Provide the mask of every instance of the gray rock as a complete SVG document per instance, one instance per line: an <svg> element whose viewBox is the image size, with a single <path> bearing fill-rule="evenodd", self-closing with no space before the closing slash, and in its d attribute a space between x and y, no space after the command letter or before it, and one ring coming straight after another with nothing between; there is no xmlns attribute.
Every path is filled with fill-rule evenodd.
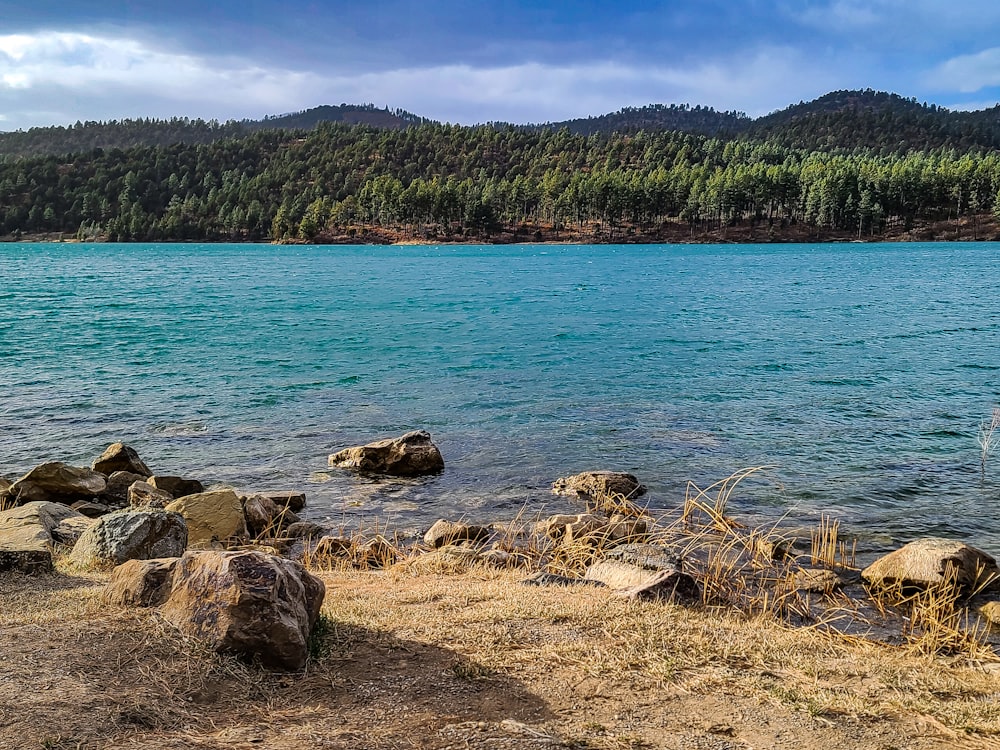
<svg viewBox="0 0 1000 750"><path fill-rule="evenodd" d="M422 430L417 430L396 438L380 440L366 445L348 448L329 456L329 465L369 474L383 474L397 476L416 476L437 473L444 469L443 457L437 447L431 440L430 434Z"/></svg>
<svg viewBox="0 0 1000 750"><path fill-rule="evenodd" d="M18 504L35 501L48 502L58 502L69 504L79 499L89 499L102 493L106 487L106 478L101 474L87 467L76 467L60 462L49 462L36 467L12 484L6 492Z"/></svg>
<svg viewBox="0 0 1000 750"><path fill-rule="evenodd" d="M424 535L424 542L429 546L436 548L462 541L479 542L487 540L491 534L491 530L487 527L448 521L444 519L438 519Z"/></svg>
<svg viewBox="0 0 1000 750"><path fill-rule="evenodd" d="M634 499L646 493L646 489L633 474L611 471L587 471L576 475L560 478L553 483L552 490L554 494L574 496L583 496L595 499L599 499L612 495L621 495L629 499Z"/></svg>
<svg viewBox="0 0 1000 750"><path fill-rule="evenodd" d="M175 498L180 498L189 495L202 493L206 490L202 483L196 480L183 478L178 476L164 475L154 475L147 479L148 483L158 489L163 490L169 493Z"/></svg>
<svg viewBox="0 0 1000 750"><path fill-rule="evenodd" d="M576 578L540 571L520 581L521 585L536 585L585 586L606 587L606 584L597 580L590 580L582 578Z"/></svg>
<svg viewBox="0 0 1000 750"><path fill-rule="evenodd" d="M649 544L634 543L619 545L609 550L604 554L607 558L630 564L647 570L658 571L673 571L682 569L682 558L674 552L665 547Z"/></svg>
<svg viewBox="0 0 1000 750"><path fill-rule="evenodd" d="M151 508L138 510L124 510L103 516L81 536L75 545L69 560L79 567L86 568L100 566L118 565L130 559L147 559L180 556L186 549L188 538L187 527L181 514Z"/></svg>
<svg viewBox="0 0 1000 750"><path fill-rule="evenodd" d="M163 490L158 489L147 482L139 480L133 483L128 489L127 494L128 504L134 508L146 507L159 508L164 508L174 501L174 497L169 493Z"/></svg>
<svg viewBox="0 0 1000 750"><path fill-rule="evenodd" d="M326 529L319 524L308 521L300 521L290 525L284 530L284 534L290 538L300 538L305 539L313 537L320 537L326 533Z"/></svg>
<svg viewBox="0 0 1000 750"><path fill-rule="evenodd" d="M125 471L116 471L108 477L106 489L102 495L102 499L111 504L121 507L128 506L128 490L136 481L145 481L147 477L136 473Z"/></svg>
<svg viewBox="0 0 1000 750"><path fill-rule="evenodd" d="M173 574L178 558L140 559L129 560L114 569L102 596L104 602L116 606L139 606L146 607L159 606L167 600L171 591Z"/></svg>
<svg viewBox="0 0 1000 750"><path fill-rule="evenodd" d="M968 591L997 582L1000 575L995 559L986 553L962 542L936 538L925 538L911 542L879 559L862 571L862 578L871 585L878 587L896 586L922 588L943 584L952 580L963 589Z"/></svg>
<svg viewBox="0 0 1000 750"><path fill-rule="evenodd" d="M615 590L616 594L625 598L644 599L662 599L679 602L690 603L700 600L700 590L696 582L691 576L676 569L668 571L658 570L654 571L628 564L610 560L603 560L590 565L583 579L599 581Z"/></svg>
<svg viewBox="0 0 1000 750"><path fill-rule="evenodd" d="M72 543L93 521L60 503L32 502L0 513L0 570L18 570L31 573L50 570L52 566L52 550L55 545Z"/></svg>
<svg viewBox="0 0 1000 750"><path fill-rule="evenodd" d="M94 470L106 475L119 471L125 471L145 477L151 476L152 472L142 460L134 449L120 442L116 442L110 445L91 465Z"/></svg>
<svg viewBox="0 0 1000 750"><path fill-rule="evenodd" d="M844 583L840 576L834 571L822 568L802 568L795 572L794 580L796 589L803 591L828 594L842 587Z"/></svg>
<svg viewBox="0 0 1000 750"><path fill-rule="evenodd" d="M289 670L300 670L307 662L309 635L318 618L325 593L324 583L293 561L257 552L208 552L187 552L176 564L170 595L161 611L162 616L184 633L203 640L216 651L259 660L264 666Z"/></svg>

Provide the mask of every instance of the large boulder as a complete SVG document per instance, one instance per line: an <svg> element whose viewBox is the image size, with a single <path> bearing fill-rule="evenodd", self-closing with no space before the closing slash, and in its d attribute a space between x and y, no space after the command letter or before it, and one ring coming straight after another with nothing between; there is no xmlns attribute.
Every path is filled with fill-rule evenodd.
<svg viewBox="0 0 1000 750"><path fill-rule="evenodd" d="M422 430L417 430L396 438L381 440L362 446L347 448L329 456L329 465L368 474L383 474L397 476L416 476L437 473L444 469L444 461L438 448L431 440L430 434Z"/></svg>
<svg viewBox="0 0 1000 750"><path fill-rule="evenodd" d="M45 571L52 569L52 549L56 545L73 543L94 522L65 505L57 503L32 502L0 513L0 570L19 570L25 572Z"/></svg>
<svg viewBox="0 0 1000 750"><path fill-rule="evenodd" d="M995 559L986 553L962 542L937 538L925 538L911 542L879 559L862 571L862 578L870 584L880 588L899 586L906 588L926 588L943 584L953 581L963 589L968 591L989 584L1000 576Z"/></svg>
<svg viewBox="0 0 1000 750"><path fill-rule="evenodd" d="M101 494L106 489L106 479L104 475L86 467L76 467L60 462L49 462L36 467L12 484L5 492L18 504L36 501L70 504L80 499L87 499Z"/></svg>
<svg viewBox="0 0 1000 750"><path fill-rule="evenodd" d="M324 583L293 561L253 551L237 552L187 552L176 564L170 595L161 611L162 616L184 633L206 641L215 651L259 660L265 666L290 670L300 670L307 661L309 635L318 618L325 593Z"/></svg>
<svg viewBox="0 0 1000 750"><path fill-rule="evenodd" d="M94 470L106 475L110 475L118 471L125 471L142 476L143 478L151 476L153 472L148 467L142 460L134 449L120 442L116 442L110 445L91 465Z"/></svg>
<svg viewBox="0 0 1000 750"><path fill-rule="evenodd" d="M158 489L163 490L171 494L174 498L178 498L205 492L205 488L200 481L169 475L154 475L147 479L148 483Z"/></svg>
<svg viewBox="0 0 1000 750"><path fill-rule="evenodd" d="M169 596L172 586L173 573L179 557L151 559L135 559L129 560L114 569L102 595L103 600L109 604L119 606L136 606L149 607L162 605Z"/></svg>
<svg viewBox="0 0 1000 750"><path fill-rule="evenodd" d="M634 499L646 493L646 489L633 474L611 471L587 471L576 475L559 478L553 483L552 490L554 494L574 496L582 496L596 499L605 498L612 495L621 495L629 499Z"/></svg>
<svg viewBox="0 0 1000 750"><path fill-rule="evenodd" d="M138 510L124 510L102 516L77 541L70 556L71 563L84 568L117 565L131 559L147 559L180 556L185 551L188 540L187 526L181 514L151 508Z"/></svg>
<svg viewBox="0 0 1000 750"><path fill-rule="evenodd" d="M178 499L166 506L165 510L181 514L187 523L188 533L188 544L193 548L206 548L218 543L226 543L246 536L246 528L242 504L237 494L231 490L217 490L189 495Z"/></svg>

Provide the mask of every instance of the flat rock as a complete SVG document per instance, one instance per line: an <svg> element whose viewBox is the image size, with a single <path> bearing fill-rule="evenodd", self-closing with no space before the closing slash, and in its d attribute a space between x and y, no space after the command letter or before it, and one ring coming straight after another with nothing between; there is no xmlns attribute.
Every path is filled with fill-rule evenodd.
<svg viewBox="0 0 1000 750"><path fill-rule="evenodd" d="M188 540L187 527L183 518L180 514L160 509L149 508L124 510L102 516L77 541L70 556L70 561L78 567L85 568L118 565L132 559L147 559L180 556L185 551Z"/></svg>
<svg viewBox="0 0 1000 750"><path fill-rule="evenodd" d="M614 590L618 596L636 599L656 599L690 603L700 600L700 590L695 580L689 575L679 570L651 570L612 560L601 560L589 566L584 576L585 580L599 581Z"/></svg>
<svg viewBox="0 0 1000 750"><path fill-rule="evenodd" d="M116 442L107 447L100 457L91 464L94 470L106 475L119 471L125 471L145 477L151 476L152 472L142 460L134 449L120 442Z"/></svg>
<svg viewBox="0 0 1000 750"><path fill-rule="evenodd" d="M453 522L443 519L438 519L424 535L424 542L429 546L436 548L462 541L479 542L487 540L491 534L490 527Z"/></svg>
<svg viewBox="0 0 1000 750"><path fill-rule="evenodd" d="M802 568L795 572L794 580L796 589L803 591L828 594L843 587L843 579L834 571L822 568Z"/></svg>
<svg viewBox="0 0 1000 750"><path fill-rule="evenodd" d="M102 595L103 602L116 606L137 606L146 607L159 606L166 601L171 591L173 574L179 557L152 559L133 559L119 565L114 569Z"/></svg>
<svg viewBox="0 0 1000 750"><path fill-rule="evenodd" d="M576 475L560 478L553 483L552 490L554 494L573 496L582 496L594 499L599 499L614 495L621 495L629 499L634 499L646 493L646 489L633 474L611 471L586 471Z"/></svg>
<svg viewBox="0 0 1000 750"><path fill-rule="evenodd" d="M179 498L195 494L199 494L205 492L205 488L201 482L197 480L184 478L179 476L165 475L154 475L147 479L148 483L158 489L163 490L169 493L175 498Z"/></svg>
<svg viewBox="0 0 1000 750"><path fill-rule="evenodd" d="M382 474L396 476L416 476L437 473L444 469L444 461L439 449L431 440L430 434L422 430L417 430L399 437L381 440L362 446L347 448L329 456L329 465L368 474Z"/></svg>
<svg viewBox="0 0 1000 750"><path fill-rule="evenodd" d="M653 571L669 571L680 570L682 566L682 558L669 548L651 544L637 543L627 543L615 547L605 552L605 557Z"/></svg>
<svg viewBox="0 0 1000 750"><path fill-rule="evenodd" d="M189 546L193 548L206 548L218 543L226 543L246 536L246 528L242 505L236 493L231 490L218 490L185 496L174 501L166 506L165 510L181 514L187 523Z"/></svg>
<svg viewBox="0 0 1000 750"><path fill-rule="evenodd" d="M580 578L575 578L543 571L540 571L520 581L521 585L529 585L540 586L545 585L578 586L607 587L602 581Z"/></svg>
<svg viewBox="0 0 1000 750"><path fill-rule="evenodd" d="M289 670L300 670L307 662L309 635L318 618L325 593L324 583L293 561L257 552L223 552L187 552L176 564L170 595L161 610L162 617L184 633L203 640L217 652L236 654L247 659L259 659L264 666Z"/></svg>
<svg viewBox="0 0 1000 750"><path fill-rule="evenodd" d="M32 502L0 513L0 570L18 570L29 573L45 571L52 569L52 550L54 545L72 543L93 521L60 503Z"/></svg>
<svg viewBox="0 0 1000 750"><path fill-rule="evenodd" d="M6 492L18 505L33 501L71 503L79 499L89 499L102 493L106 487L106 479L104 475L86 467L76 467L60 462L48 462L34 468L11 485Z"/></svg>
<svg viewBox="0 0 1000 750"><path fill-rule="evenodd" d="M944 584L952 579L963 589L969 591L996 579L1000 574L995 559L986 553L959 541L936 538L925 538L911 542L879 559L862 571L862 578L871 585L882 587L896 586L922 588Z"/></svg>

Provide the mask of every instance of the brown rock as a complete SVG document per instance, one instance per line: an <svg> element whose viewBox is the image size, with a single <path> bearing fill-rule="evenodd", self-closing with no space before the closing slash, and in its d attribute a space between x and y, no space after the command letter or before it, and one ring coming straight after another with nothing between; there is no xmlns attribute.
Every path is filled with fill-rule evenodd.
<svg viewBox="0 0 1000 750"><path fill-rule="evenodd" d="M178 498L196 494L203 493L205 489L201 482L191 479L186 479L178 476L162 475L154 475L147 479L148 483L156 488L170 493L174 498Z"/></svg>
<svg viewBox="0 0 1000 750"><path fill-rule="evenodd" d="M321 536L325 533L326 529L319 524L308 521L300 521L291 524L284 530L284 534L289 538L306 539L313 537Z"/></svg>
<svg viewBox="0 0 1000 750"><path fill-rule="evenodd" d="M569 539L585 536L606 527L609 522L607 517L594 514L558 514L539 522L536 527L536 532L557 540L566 538L568 531Z"/></svg>
<svg viewBox="0 0 1000 750"><path fill-rule="evenodd" d="M820 568L804 568L796 571L794 579L796 589L809 592L829 594L843 586L843 581L837 573L831 570Z"/></svg>
<svg viewBox="0 0 1000 750"><path fill-rule="evenodd" d="M606 471L588 471L575 475L557 479L553 484L552 490L554 494L574 496L583 496L595 499L599 499L612 495L621 495L629 499L634 499L646 493L646 489L634 475L622 472Z"/></svg>
<svg viewBox="0 0 1000 750"><path fill-rule="evenodd" d="M171 590L173 573L179 557L142 560L134 559L125 562L114 569L102 595L103 601L114 606L138 606L147 607L158 606L166 602Z"/></svg>
<svg viewBox="0 0 1000 750"><path fill-rule="evenodd" d="M324 583L293 561L256 552L188 552L177 562L170 594L161 611L163 617L185 633L205 641L217 652L234 653L246 658L259 659L264 666L292 670L300 670L307 661L309 634L319 615L325 591Z"/></svg>
<svg viewBox="0 0 1000 750"><path fill-rule="evenodd" d="M148 477L128 471L115 471L108 477L106 489L102 495L102 499L109 503L119 506L124 506L128 504L128 490L136 481L145 481Z"/></svg>
<svg viewBox="0 0 1000 750"><path fill-rule="evenodd" d="M406 434L401 437L381 440L365 445L345 449L329 456L329 465L354 470L361 473L384 474L398 476L414 476L437 473L444 469L444 461L438 448L431 440L431 436L426 431L418 430Z"/></svg>
<svg viewBox="0 0 1000 750"><path fill-rule="evenodd" d="M119 471L125 471L145 477L151 476L152 472L142 460L134 449L120 442L116 442L110 445L91 465L94 470L106 475Z"/></svg>
<svg viewBox="0 0 1000 750"><path fill-rule="evenodd" d="M276 536L286 527L300 520L297 515L285 506L276 504L269 496L262 494L255 494L241 498L245 519L249 533L253 536Z"/></svg>
<svg viewBox="0 0 1000 750"><path fill-rule="evenodd" d="M6 493L19 504L36 501L70 503L80 499L87 499L102 493L106 486L106 479L103 475L85 467L74 467L61 462L49 462L36 467L12 484Z"/></svg>
<svg viewBox="0 0 1000 750"><path fill-rule="evenodd" d="M145 507L164 508L175 500L170 493L163 490L158 489L147 482L139 480L133 483L128 489L127 494L128 504L134 508Z"/></svg>
<svg viewBox="0 0 1000 750"><path fill-rule="evenodd" d="M259 493L273 502L277 506L286 508L294 513L298 513L302 511L306 504L306 496L304 492L288 491L282 492L267 492Z"/></svg>
<svg viewBox="0 0 1000 750"><path fill-rule="evenodd" d="M0 570L17 570L30 573L50 570L52 566L52 548L58 544L71 544L93 522L65 505L57 503L32 502L0 513Z"/></svg>
<svg viewBox="0 0 1000 750"><path fill-rule="evenodd" d="M218 543L226 543L246 537L246 528L242 505L236 493L231 490L217 490L185 496L174 501L166 506L165 510L182 514L187 524L188 532L188 544L192 549L207 548Z"/></svg>
<svg viewBox="0 0 1000 750"><path fill-rule="evenodd" d="M1000 601L989 601L980 606L978 611L983 618L989 623L994 626L1000 625Z"/></svg>
<svg viewBox="0 0 1000 750"><path fill-rule="evenodd" d="M923 588L943 584L952 580L965 590L971 590L997 579L1000 574L995 559L982 551L958 541L935 538L925 538L911 542L879 559L862 571L862 579L875 586L882 587L896 586Z"/></svg>
<svg viewBox="0 0 1000 750"><path fill-rule="evenodd" d="M89 518L97 518L108 513L112 512L113 509L109 506L104 504L81 500L71 504L70 508Z"/></svg>
<svg viewBox="0 0 1000 750"><path fill-rule="evenodd" d="M487 527L466 524L439 519L432 526L424 535L424 543L430 546L436 548L457 542L466 541L477 542L484 541L490 537L492 531Z"/></svg>

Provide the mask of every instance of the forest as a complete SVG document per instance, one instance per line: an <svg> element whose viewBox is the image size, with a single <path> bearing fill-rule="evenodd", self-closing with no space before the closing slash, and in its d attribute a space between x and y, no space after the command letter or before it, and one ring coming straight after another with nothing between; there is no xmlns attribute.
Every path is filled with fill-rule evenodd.
<svg viewBox="0 0 1000 750"><path fill-rule="evenodd" d="M673 106L622 111L608 127L571 127L569 123L523 126L497 123L472 127L435 123L400 111L376 110L378 125L349 119L309 121L308 113L250 123L209 123L188 120L87 123L68 129L47 129L49 140L77 129L115 144L112 129L124 134L123 145L47 153L45 133L0 134L0 234L9 238L40 236L119 241L351 241L381 229L400 239L489 241L501 234L539 229L607 242L654 236L664 227L684 227L694 232L753 226L765 240L792 226L864 239L922 222L973 221L997 209L1000 174L996 112L955 113L878 92L837 92L752 122L742 114ZM42 148L3 152L5 136L31 136ZM669 128L655 125L657 113L669 119Z"/></svg>

